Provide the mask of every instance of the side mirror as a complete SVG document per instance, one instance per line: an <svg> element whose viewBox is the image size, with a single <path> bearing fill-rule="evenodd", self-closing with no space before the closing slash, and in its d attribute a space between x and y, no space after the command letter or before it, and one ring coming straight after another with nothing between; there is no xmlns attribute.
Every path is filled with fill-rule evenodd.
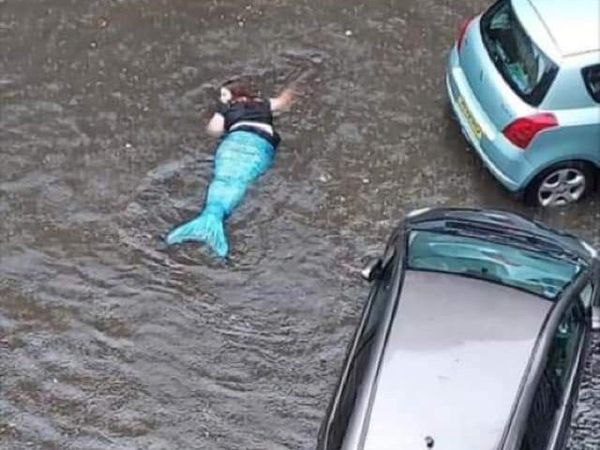
<svg viewBox="0 0 600 450"><path fill-rule="evenodd" d="M382 262L381 258L377 257L373 257L369 259L363 267L360 273L362 278L367 281L370 282L377 278L381 271L382 266Z"/></svg>
<svg viewBox="0 0 600 450"><path fill-rule="evenodd" d="M591 313L591 327L592 331L600 331L600 306L592 306Z"/></svg>

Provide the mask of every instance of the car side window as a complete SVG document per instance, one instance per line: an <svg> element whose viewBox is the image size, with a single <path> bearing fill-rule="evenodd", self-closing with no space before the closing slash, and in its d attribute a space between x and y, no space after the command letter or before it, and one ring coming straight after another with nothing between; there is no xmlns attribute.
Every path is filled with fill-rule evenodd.
<svg viewBox="0 0 600 450"><path fill-rule="evenodd" d="M580 299L586 310L588 310L591 308L593 301L594 290L594 286L590 281L582 291L580 294Z"/></svg>
<svg viewBox="0 0 600 450"><path fill-rule="evenodd" d="M540 382L535 393L528 419L526 431L521 446L521 450L546 450L553 429L556 425L557 414L561 407L564 397L567 392L571 374L576 364L579 345L584 333L586 317L585 308L582 299L578 298L565 312L554 334L551 347L547 357Z"/></svg>
<svg viewBox="0 0 600 450"><path fill-rule="evenodd" d="M582 69L582 74L586 88L591 96L596 102L600 103L600 64L590 66Z"/></svg>
<svg viewBox="0 0 600 450"><path fill-rule="evenodd" d="M348 356L350 359L347 378L346 379L328 431L326 450L339 449L342 445L355 403L366 373L372 355L377 334L382 325L389 299L392 287L394 269L397 265L397 257L388 258L382 275L372 289L369 301L365 308L363 324L354 353Z"/></svg>

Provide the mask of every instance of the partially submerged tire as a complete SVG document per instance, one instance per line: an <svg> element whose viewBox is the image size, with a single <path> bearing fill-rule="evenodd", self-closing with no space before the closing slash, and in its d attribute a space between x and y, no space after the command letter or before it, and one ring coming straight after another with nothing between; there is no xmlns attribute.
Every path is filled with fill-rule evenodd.
<svg viewBox="0 0 600 450"><path fill-rule="evenodd" d="M527 204L535 206L552 207L565 205L577 202L586 196L596 188L596 169L588 163L574 161L560 163L548 168L537 175L527 188L525 194L525 200Z"/></svg>

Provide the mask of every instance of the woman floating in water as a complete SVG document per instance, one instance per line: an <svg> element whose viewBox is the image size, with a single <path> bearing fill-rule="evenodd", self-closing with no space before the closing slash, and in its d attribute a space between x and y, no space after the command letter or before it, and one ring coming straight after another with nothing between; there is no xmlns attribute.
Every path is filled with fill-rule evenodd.
<svg viewBox="0 0 600 450"><path fill-rule="evenodd" d="M167 235L166 241L169 245L189 241L206 242L221 257L227 256L229 247L224 228L224 221L241 201L248 186L269 168L273 160L276 148L280 139L273 126L273 112L284 110L294 101L294 91L288 87L278 97L270 99L262 99L243 83L233 82L221 86L219 107L207 126L207 131L213 136L223 136L216 149L213 179L209 185L203 209L196 218L177 227Z"/></svg>

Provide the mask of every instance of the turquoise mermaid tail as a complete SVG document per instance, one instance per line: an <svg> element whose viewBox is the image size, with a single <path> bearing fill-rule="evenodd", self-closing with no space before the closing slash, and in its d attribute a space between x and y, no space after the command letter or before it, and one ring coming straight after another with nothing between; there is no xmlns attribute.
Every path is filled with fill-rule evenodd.
<svg viewBox="0 0 600 450"><path fill-rule="evenodd" d="M224 221L238 205L245 195L247 187L268 169L273 160L275 148L269 141L255 133L248 131L234 131L227 134L217 147L215 159L214 176L209 186L203 210L196 218L177 227L167 235L166 242L170 245L188 241L206 242L220 257L226 257L230 249L224 227Z"/></svg>
<svg viewBox="0 0 600 450"><path fill-rule="evenodd" d="M169 245L180 243L186 241L192 241L207 242L220 257L224 257L228 254L229 248L228 242L225 234L224 227L223 217L208 210L204 210L199 216L194 219L179 226L169 233L166 240Z"/></svg>

